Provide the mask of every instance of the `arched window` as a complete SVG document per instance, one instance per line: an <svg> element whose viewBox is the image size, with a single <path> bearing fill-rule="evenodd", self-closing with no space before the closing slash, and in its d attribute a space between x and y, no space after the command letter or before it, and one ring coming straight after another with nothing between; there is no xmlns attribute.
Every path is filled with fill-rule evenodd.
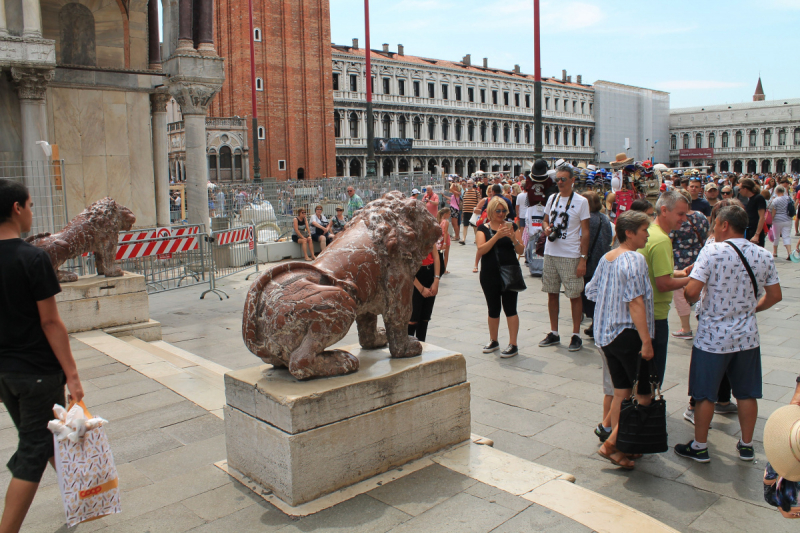
<svg viewBox="0 0 800 533"><path fill-rule="evenodd" d="M461 141L462 139L462 123L460 119L456 119L455 126L455 140L457 141Z"/></svg>
<svg viewBox="0 0 800 533"><path fill-rule="evenodd" d="M241 151L238 147L234 152L234 179L239 180L243 178L242 169L242 155Z"/></svg>
<svg viewBox="0 0 800 533"><path fill-rule="evenodd" d="M467 140L470 141L474 141L474 135L475 131L474 122L471 120L468 121L467 130Z"/></svg>
<svg viewBox="0 0 800 533"><path fill-rule="evenodd" d="M544 144L549 145L550 143L550 129L549 127L545 127L544 134L545 139L544 140Z"/></svg>
<svg viewBox="0 0 800 533"><path fill-rule="evenodd" d="M509 143L510 141L510 128L508 124L504 124L503 127L503 142L505 143Z"/></svg>
<svg viewBox="0 0 800 533"><path fill-rule="evenodd" d="M514 142L518 144L520 144L521 141L520 136L520 128L519 124L515 124L514 131Z"/></svg>
<svg viewBox="0 0 800 533"><path fill-rule="evenodd" d="M749 146L751 147L755 147L757 142L757 133L755 129L749 131ZM765 139L766 137L766 132L765 134Z"/></svg>
<svg viewBox="0 0 800 533"><path fill-rule="evenodd" d="M386 138L390 138L391 136L391 119L389 115L388 114L384 114L383 119L383 137Z"/></svg>
<svg viewBox="0 0 800 533"><path fill-rule="evenodd" d="M715 135L714 133L710 133L709 135L708 146L710 148L715 148Z"/></svg>
<svg viewBox="0 0 800 533"><path fill-rule="evenodd" d="M442 118L442 140L449 140L449 123L448 119L444 118L443 120Z"/></svg>
<svg viewBox="0 0 800 533"><path fill-rule="evenodd" d="M432 117L428 119L428 139L430 140L434 140L435 138L435 121Z"/></svg>
<svg viewBox="0 0 800 533"><path fill-rule="evenodd" d="M673 150L677 149L677 137L676 135L672 135L671 137L670 144L670 149Z"/></svg>
<svg viewBox="0 0 800 533"><path fill-rule="evenodd" d="M303 167L299 167L297 170L297 180L304 180L305 178L304 168Z"/></svg>
<svg viewBox="0 0 800 533"><path fill-rule="evenodd" d="M766 129L764 133L764 146L769 146L771 145L772 131L771 129Z"/></svg>
<svg viewBox="0 0 800 533"><path fill-rule="evenodd" d="M569 144L569 129L565 127L564 126L562 135L563 139L563 144L566 146L570 145Z"/></svg>
<svg viewBox="0 0 800 533"><path fill-rule="evenodd" d="M261 78L256 78L256 90L258 91L262 91L264 90L263 85L263 79Z"/></svg>
<svg viewBox="0 0 800 533"><path fill-rule="evenodd" d="M220 169L232 169L232 152L230 146L222 146L219 151L220 157Z"/></svg>
<svg viewBox="0 0 800 533"><path fill-rule="evenodd" d="M578 136L577 130L573 128L572 137L572 144L573 146L577 146L577 134Z"/></svg>
<svg viewBox="0 0 800 533"><path fill-rule="evenodd" d="M259 42L261 42L262 38L261 36L261 32L260 28L254 28L254 32L253 37L254 41Z"/></svg>
<svg viewBox="0 0 800 533"><path fill-rule="evenodd" d="M581 130L581 135L580 133L581 141L581 146L586 146L586 134L585 130Z"/></svg>
<svg viewBox="0 0 800 533"><path fill-rule="evenodd" d="M260 140L264 140L265 138L265 131L264 127L260 126L257 130L258 138Z"/></svg>
<svg viewBox="0 0 800 533"><path fill-rule="evenodd" d="M696 136L695 143L695 147L698 148L702 148L702 134L700 133L699 132Z"/></svg>
<svg viewBox="0 0 800 533"><path fill-rule="evenodd" d="M334 131L336 139L341 137L341 120L340 115L338 111L334 111Z"/></svg>
<svg viewBox="0 0 800 533"><path fill-rule="evenodd" d="M359 123L358 116L355 112L351 112L349 117L350 127L350 138L358 138L359 134Z"/></svg>
<svg viewBox="0 0 800 533"><path fill-rule="evenodd" d="M554 140L553 144L555 145L559 145L560 143L560 131L558 127L554 127Z"/></svg>
<svg viewBox="0 0 800 533"><path fill-rule="evenodd" d="M480 141L482 142L486 142L487 140L487 127L485 121L481 121L480 126Z"/></svg>
<svg viewBox="0 0 800 533"><path fill-rule="evenodd" d="M688 149L689 147L689 136L688 134L684 134L683 139L683 149Z"/></svg>
<svg viewBox="0 0 800 533"><path fill-rule="evenodd" d="M406 138L407 136L406 125L407 127L407 121L406 117L401 115L398 120L399 126L399 138Z"/></svg>
<svg viewBox="0 0 800 533"><path fill-rule="evenodd" d="M786 130L784 129L780 129L778 135L778 145L783 146L787 145L786 144Z"/></svg>
<svg viewBox="0 0 800 533"><path fill-rule="evenodd" d="M531 137L530 133L531 133L530 125L526 124L525 127L525 143L530 145L531 141Z"/></svg>
<svg viewBox="0 0 800 533"><path fill-rule="evenodd" d="M208 161L209 179L215 182L218 178L217 169L217 157L216 153L213 149L209 149L208 157Z"/></svg>
<svg viewBox="0 0 800 533"><path fill-rule="evenodd" d="M498 126L496 122L492 124L492 129L491 127L492 135L492 142L497 143L498 141Z"/></svg>
<svg viewBox="0 0 800 533"><path fill-rule="evenodd" d="M740 130L736 132L735 137L735 147L740 148L742 147L743 143L743 132Z"/></svg>
<svg viewBox="0 0 800 533"><path fill-rule="evenodd" d="M421 140L421 120L419 117L415 117L413 121L413 129L414 139L417 140Z"/></svg>
<svg viewBox="0 0 800 533"><path fill-rule="evenodd" d="M800 145L800 128L795 128L794 133L794 145Z"/></svg>
<svg viewBox="0 0 800 533"><path fill-rule="evenodd" d="M75 65L96 66L96 55L95 22L92 12L84 5L76 3L68 3L59 11L60 49L60 64L69 65Z"/></svg>
<svg viewBox="0 0 800 533"><path fill-rule="evenodd" d="M722 146L723 148L727 148L729 145L729 136L728 132L723 132L722 137Z"/></svg>

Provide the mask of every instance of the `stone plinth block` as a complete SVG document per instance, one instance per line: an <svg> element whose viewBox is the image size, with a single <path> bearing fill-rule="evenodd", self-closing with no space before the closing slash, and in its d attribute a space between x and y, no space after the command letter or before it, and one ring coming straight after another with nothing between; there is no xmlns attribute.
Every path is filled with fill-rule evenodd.
<svg viewBox="0 0 800 533"><path fill-rule="evenodd" d="M225 377L226 395L225 419L228 465L268 489L289 505L296 506L386 471L470 437L470 396L465 361L461 354L424 344L423 356L403 359L390 359L388 349L362 350L357 346L342 347L360 359L360 371L350 375L306 381L296 381L287 370L265 365L227 373Z"/></svg>
<svg viewBox="0 0 800 533"><path fill-rule="evenodd" d="M123 276L115 278L108 278L101 276L91 276L79 277L77 282L61 283L62 292L57 295L56 299L60 315L70 333L145 323L149 323L149 303L144 276L125 272Z"/></svg>

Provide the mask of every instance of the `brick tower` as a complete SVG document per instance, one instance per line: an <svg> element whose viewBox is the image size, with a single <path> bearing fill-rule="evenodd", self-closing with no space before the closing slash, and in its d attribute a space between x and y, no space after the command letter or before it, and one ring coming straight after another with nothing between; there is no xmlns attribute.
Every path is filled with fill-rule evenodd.
<svg viewBox="0 0 800 533"><path fill-rule="evenodd" d="M332 68L329 0L258 0L253 2L255 35L249 29L248 0L215 0L215 26L217 49L220 56L225 58L226 80L209 111L209 116L248 118L249 146L253 146L251 118L250 39L254 39L256 64L258 124L264 131L264 138L258 141L262 178L289 179L331 177L336 175L333 117Z"/></svg>
<svg viewBox="0 0 800 533"><path fill-rule="evenodd" d="M755 92L753 96L753 101L765 101L765 97L760 76L759 77L757 85Z"/></svg>

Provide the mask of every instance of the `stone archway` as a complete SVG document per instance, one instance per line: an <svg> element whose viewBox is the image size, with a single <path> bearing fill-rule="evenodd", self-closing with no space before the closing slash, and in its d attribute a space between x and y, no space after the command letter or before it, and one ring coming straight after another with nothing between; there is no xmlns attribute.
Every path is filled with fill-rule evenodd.
<svg viewBox="0 0 800 533"><path fill-rule="evenodd" d="M469 159L467 163L467 177L470 177L475 173L476 169L476 165L474 159Z"/></svg>
<svg viewBox="0 0 800 533"><path fill-rule="evenodd" d="M729 170L729 165L728 161L723 161L721 162L720 163L720 172L728 172Z"/></svg>
<svg viewBox="0 0 800 533"><path fill-rule="evenodd" d="M791 173L800 172L800 159L793 159L791 165Z"/></svg>
<svg viewBox="0 0 800 533"><path fill-rule="evenodd" d="M398 163L398 172L403 173L409 172L409 164L407 159L403 158L401 158Z"/></svg>
<svg viewBox="0 0 800 533"><path fill-rule="evenodd" d="M350 163L350 177L361 177L361 167L362 169L361 161L357 158L353 158Z"/></svg>
<svg viewBox="0 0 800 533"><path fill-rule="evenodd" d="M392 159L390 158L383 158L382 164L383 176L389 176L394 170L394 163Z"/></svg>
<svg viewBox="0 0 800 533"><path fill-rule="evenodd" d="M775 172L778 173L785 173L786 171L786 161L782 159L780 159L776 161L776 165Z"/></svg>
<svg viewBox="0 0 800 533"><path fill-rule="evenodd" d="M733 172L740 174L743 172L743 162L740 160L735 160L733 166Z"/></svg>
<svg viewBox="0 0 800 533"><path fill-rule="evenodd" d="M462 177L464 176L464 163L462 159L456 159L454 167L454 173Z"/></svg>
<svg viewBox="0 0 800 533"><path fill-rule="evenodd" d="M436 160L432 158L430 159L429 159L427 167L428 171L428 172L435 173L436 171Z"/></svg>
<svg viewBox="0 0 800 533"><path fill-rule="evenodd" d="M480 159L479 169L484 172L488 172L489 168L488 165L488 161L484 159L482 159L481 161Z"/></svg>
<svg viewBox="0 0 800 533"><path fill-rule="evenodd" d="M445 175L446 175L450 174L451 166L450 160L445 158L442 162L442 169Z"/></svg>
<svg viewBox="0 0 800 533"><path fill-rule="evenodd" d="M757 164L755 160L749 160L747 163L747 173L753 174L757 172Z"/></svg>

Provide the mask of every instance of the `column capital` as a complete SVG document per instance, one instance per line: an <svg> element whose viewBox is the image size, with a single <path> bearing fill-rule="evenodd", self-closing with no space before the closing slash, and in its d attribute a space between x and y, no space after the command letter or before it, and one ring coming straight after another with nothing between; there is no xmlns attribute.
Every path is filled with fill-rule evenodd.
<svg viewBox="0 0 800 533"><path fill-rule="evenodd" d="M216 93L220 90L222 84L211 83L183 82L169 86L169 93L174 97L181 107L181 110L184 115L190 115L195 114L206 115L208 107Z"/></svg>
<svg viewBox="0 0 800 533"><path fill-rule="evenodd" d="M159 112L166 113L166 108L167 104L172 97L172 95L165 89L160 89L153 93L150 94L151 108L151 113L157 113Z"/></svg>
<svg viewBox="0 0 800 533"><path fill-rule="evenodd" d="M22 100L44 100L46 96L46 87L48 83L54 79L55 69L44 69L30 68L12 67L11 70L12 77L17 86L19 98Z"/></svg>

